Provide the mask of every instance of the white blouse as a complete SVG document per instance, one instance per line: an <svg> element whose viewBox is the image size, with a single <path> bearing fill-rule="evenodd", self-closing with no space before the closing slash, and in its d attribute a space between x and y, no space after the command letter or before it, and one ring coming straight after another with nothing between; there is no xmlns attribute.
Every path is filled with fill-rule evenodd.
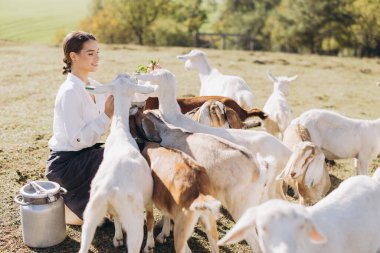
<svg viewBox="0 0 380 253"><path fill-rule="evenodd" d="M53 128L53 134L48 144L50 149L54 151L77 151L87 147L89 147L100 141L101 136L105 133L109 126L111 121L104 111L105 107L106 95L100 94L94 94L96 103L85 89L85 83L78 77L70 73L69 72L66 80L60 87L55 102ZM91 85L96 86L101 85L94 80L89 79Z"/></svg>

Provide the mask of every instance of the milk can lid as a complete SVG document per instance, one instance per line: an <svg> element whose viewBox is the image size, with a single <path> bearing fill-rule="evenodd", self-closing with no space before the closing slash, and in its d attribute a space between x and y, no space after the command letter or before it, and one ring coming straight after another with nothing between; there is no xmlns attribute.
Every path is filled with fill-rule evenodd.
<svg viewBox="0 0 380 253"><path fill-rule="evenodd" d="M45 198L56 194L60 191L60 187L61 188L59 184L51 181L30 181L29 183L23 186L20 190L20 194L25 198Z"/></svg>

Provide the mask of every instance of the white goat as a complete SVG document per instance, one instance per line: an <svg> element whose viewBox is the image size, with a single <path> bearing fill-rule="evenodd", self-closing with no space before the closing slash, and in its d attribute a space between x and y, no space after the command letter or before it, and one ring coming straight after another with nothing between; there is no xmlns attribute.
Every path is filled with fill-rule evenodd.
<svg viewBox="0 0 380 253"><path fill-rule="evenodd" d="M219 245L234 243L242 240L246 230L255 227L260 240L260 246L265 253L319 253L323 252L340 253L380 253L380 236L379 232L380 222L379 216L380 210L380 167L372 177L362 175L349 178L340 184L340 186L315 205L310 208L280 200L271 200L258 207L249 209L226 236L219 241Z"/></svg>
<svg viewBox="0 0 380 253"><path fill-rule="evenodd" d="M106 141L103 161L91 184L90 200L84 212L84 223L82 227L81 245L80 253L88 252L92 240L95 232L96 228L105 216L107 212L114 217L115 229L115 235L113 241L115 247L123 245L123 236L122 227L127 231L127 245L129 253L139 252L142 244L144 233L144 207L152 208L151 201L153 185L153 181L150 169L146 161L141 154L135 141L132 137L129 130L129 109L131 106L131 100L135 92L146 93L150 93L154 91L153 86L139 85L127 75L121 75L109 85L91 88L93 93L110 93L114 95L114 115L112 121L111 131ZM147 251L154 246L153 234L148 234L147 244L144 251Z"/></svg>
<svg viewBox="0 0 380 253"><path fill-rule="evenodd" d="M317 145L323 152L327 159L331 160L347 158L355 158L354 166L356 175L361 174L366 175L369 164L380 152L380 117L376 120L368 120L352 119L331 111L319 109L314 109L305 112L291 122L284 134L284 144L291 148L303 139L299 137L298 128L299 125L304 126L310 134L310 141Z"/></svg>
<svg viewBox="0 0 380 253"><path fill-rule="evenodd" d="M152 169L154 183L153 198L154 203L164 216L174 219L174 239L175 251L178 253L184 252L189 249L187 242L192 233L196 222L200 219L206 231L213 253L219 252L217 244L218 236L216 221L221 203L211 196L214 192L205 168L204 168L188 155L178 150L161 147L158 143L146 143L146 145L141 154L146 158ZM170 227L170 219L168 228L165 222L163 228L157 239L162 242L166 232L171 232L165 230ZM153 229L153 225L152 227L147 229Z"/></svg>
<svg viewBox="0 0 380 253"><path fill-rule="evenodd" d="M244 211L249 207L257 205L268 199L269 194L268 189L271 182L268 184L269 173L271 178L276 177L273 174L273 161L268 162L260 157L257 163L255 156L253 156L243 147L212 135L199 133L190 133L167 123L163 120L158 110L154 111L145 111L141 118L135 121L142 123L139 131L150 141L159 142L161 146L178 149L189 155L205 168L210 178L211 185L215 191L215 198L221 201L228 210L234 219L238 220ZM257 246L253 232L252 238L247 239L255 246Z"/></svg>
<svg viewBox="0 0 380 253"><path fill-rule="evenodd" d="M325 157L322 151L317 146L310 142L306 141L307 142L302 142L296 145L286 167L283 171L277 178L283 180L294 189L299 198L300 204L310 205L316 203L325 196L331 187L331 183L327 166L325 163Z"/></svg>
<svg viewBox="0 0 380 253"><path fill-rule="evenodd" d="M274 178L268 179L270 183L265 187L269 188L270 198L285 198L283 193L281 181L276 181L275 177L281 172L286 165L291 154L291 150L284 145L275 137L263 131L249 131L241 129L225 129L206 126L194 121L182 114L179 106L176 100L176 81L174 75L166 69L158 69L148 73L150 74L137 75L137 78L143 81L147 81L159 86L154 94L157 95L159 100L159 109L165 121L169 123L195 133L204 133L214 135L245 147L255 156L258 152L263 157L275 157L276 167L274 173L268 173Z"/></svg>
<svg viewBox="0 0 380 253"><path fill-rule="evenodd" d="M268 118L263 121L263 128L269 133L275 136L278 134L281 140L284 132L292 119L292 114L286 98L289 92L289 84L297 78L298 76L289 77L285 76L276 77L269 73L268 74L268 78L272 81L274 85L273 92L268 99L263 109L264 112L268 114Z"/></svg>
<svg viewBox="0 0 380 253"><path fill-rule="evenodd" d="M206 54L202 51L194 49L189 54L177 56L178 59L185 61L185 68L189 70L197 70L199 73L201 84L200 92L200 96L215 96L215 95L228 97L233 99L243 108L247 110L253 108L254 106L253 102L254 98L251 88L248 85L241 77L235 76L225 75L221 73L216 69L211 67L208 61Z"/></svg>

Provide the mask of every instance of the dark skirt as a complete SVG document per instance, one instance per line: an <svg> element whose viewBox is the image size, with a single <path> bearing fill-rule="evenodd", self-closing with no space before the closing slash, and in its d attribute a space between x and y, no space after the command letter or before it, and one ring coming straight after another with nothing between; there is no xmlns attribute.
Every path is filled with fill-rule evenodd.
<svg viewBox="0 0 380 253"><path fill-rule="evenodd" d="M51 151L48 158L46 166L46 175L49 180L56 182L69 191L63 197L65 205L79 217L83 220L83 212L89 200L90 185L103 159L104 148L98 143L94 145L94 146L77 151Z"/></svg>

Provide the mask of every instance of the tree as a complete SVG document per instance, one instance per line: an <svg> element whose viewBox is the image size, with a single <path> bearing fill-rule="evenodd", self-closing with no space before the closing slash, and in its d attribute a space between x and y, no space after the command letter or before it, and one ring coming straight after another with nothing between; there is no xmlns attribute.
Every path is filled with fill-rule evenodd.
<svg viewBox="0 0 380 253"><path fill-rule="evenodd" d="M274 47L281 48L286 48L292 51L299 51L303 48L307 48L312 53L322 53L324 50L322 46L324 41L333 39L338 42L343 42L344 35L348 33L348 27L352 24L353 20L352 16L347 7L351 0L322 0L318 1L310 0L283 0L277 8L268 25L267 29L271 31L271 36L272 44L278 44Z"/></svg>
<svg viewBox="0 0 380 253"><path fill-rule="evenodd" d="M377 13L380 8L380 0L355 0L352 5L352 11L354 15L354 24L350 28L351 33L349 46L353 47L355 51L355 55L362 56L373 56L375 55L380 56L380 18Z"/></svg>
<svg viewBox="0 0 380 253"><path fill-rule="evenodd" d="M85 29L91 31L101 37L103 42L116 43L127 43L134 42L141 45L145 44L184 45L189 45L188 41L192 41L192 33L199 30L200 26L207 20L207 15L202 6L202 0L191 0L187 1L171 0L141 0L137 1L131 0L93 0L91 7L90 16L82 22L81 26Z"/></svg>
<svg viewBox="0 0 380 253"><path fill-rule="evenodd" d="M214 24L213 29L215 32L222 33L227 33L242 34L246 35L246 38L254 38L256 49L268 49L269 33L264 30L266 19L274 8L274 7L278 5L281 0L264 0L260 1L250 0L228 0L224 2L224 7L220 15L219 20ZM245 43L244 39L240 42L243 44Z"/></svg>

